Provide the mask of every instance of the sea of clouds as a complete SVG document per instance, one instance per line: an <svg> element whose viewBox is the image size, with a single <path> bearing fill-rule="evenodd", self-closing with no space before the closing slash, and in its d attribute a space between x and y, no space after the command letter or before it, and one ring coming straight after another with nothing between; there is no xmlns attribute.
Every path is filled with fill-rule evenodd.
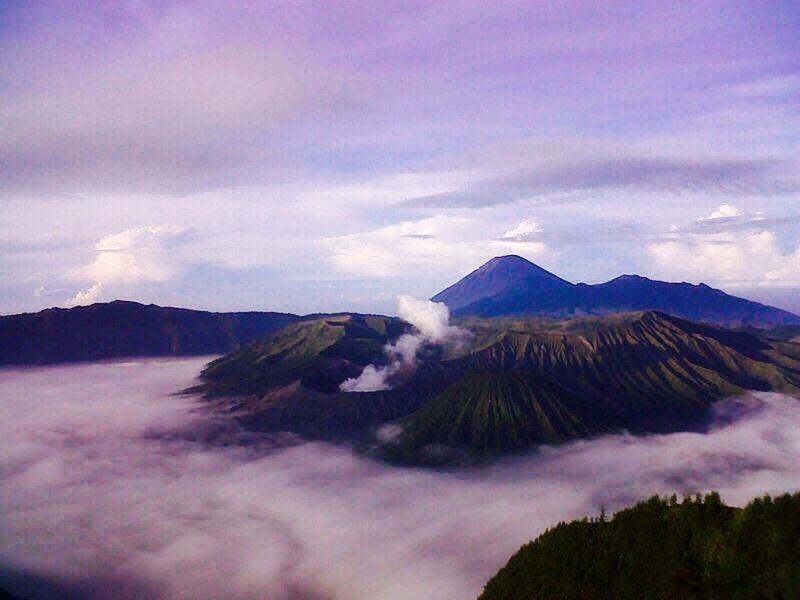
<svg viewBox="0 0 800 600"><path fill-rule="evenodd" d="M612 511L648 495L719 490L728 503L742 504L758 494L800 490L800 400L773 393L721 402L712 431L641 437L618 435L570 444L499 462L490 468L445 472L390 467L356 455L347 448L315 443L277 445L268 438L241 431L223 417L205 414L194 399L169 394L188 385L204 363L203 359L134 361L46 368L0 370L0 586L25 598L207 598L300 600L474 599L483 584L520 545L558 521L597 513L601 505Z"/></svg>

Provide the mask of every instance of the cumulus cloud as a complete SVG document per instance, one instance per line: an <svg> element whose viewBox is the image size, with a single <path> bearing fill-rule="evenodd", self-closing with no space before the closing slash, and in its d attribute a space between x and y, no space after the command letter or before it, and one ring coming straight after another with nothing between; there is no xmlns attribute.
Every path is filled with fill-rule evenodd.
<svg viewBox="0 0 800 600"><path fill-rule="evenodd" d="M104 285L119 282L125 283L162 282L174 279L180 272L181 264L175 252L178 248L195 240L197 236L194 229L163 224L129 229L105 236L95 244L96 257L90 264L71 269L67 276L72 279L95 281L93 286L75 295L71 302L75 304L85 304L94 301Z"/></svg>
<svg viewBox="0 0 800 600"><path fill-rule="evenodd" d="M98 301L103 285L101 282L96 282L95 284L87 288L76 293L69 302L69 306L89 305Z"/></svg>
<svg viewBox="0 0 800 600"><path fill-rule="evenodd" d="M398 298L398 316L412 325L414 329L413 333L403 334L395 342L387 344L384 350L388 363L381 365L368 364L358 377L345 380L340 386L343 391L352 392L368 392L388 389L392 387L394 378L398 376L408 376L416 367L418 350L426 343L445 343L452 344L462 339L466 332L458 327L449 325L449 309L445 304L426 300L418 300L405 294Z"/></svg>
<svg viewBox="0 0 800 600"><path fill-rule="evenodd" d="M543 230L534 222L529 222L523 220L515 227L506 231L502 236L503 239L508 240L508 239L521 241L526 239L533 234L539 233Z"/></svg>
<svg viewBox="0 0 800 600"><path fill-rule="evenodd" d="M788 251L783 250L775 233L767 228L777 220L765 218L764 213L743 214L736 206L722 205L706 217L702 217L685 228L673 227L664 239L649 244L647 249L659 273L666 277L718 283L737 286L791 286L800 285L800 245Z"/></svg>
<svg viewBox="0 0 800 600"><path fill-rule="evenodd" d="M137 361L0 372L0 473L4 492L0 498L0 585L21 597L54 598L247 599L252 597L363 600L476 597L488 577L522 544L558 521L596 513L603 504L610 512L648 495L720 490L725 501L740 505L763 492L780 493L800 489L800 402L775 394L761 394L719 404L716 424L708 434L686 433L640 437L617 435L551 448L480 470L440 472L385 466L353 454L348 448L314 443L277 446L269 437L243 432L224 420L198 411L194 400L169 394L188 384L202 366L201 359L169 361Z"/></svg>
<svg viewBox="0 0 800 600"><path fill-rule="evenodd" d="M702 217L698 218L698 221L702 221L722 219L728 219L742 215L741 211L737 208L728 204L724 204L719 206L716 210L706 217Z"/></svg>
<svg viewBox="0 0 800 600"><path fill-rule="evenodd" d="M546 253L546 244L538 241L528 241L526 237L518 238L499 237L499 231L491 236L492 225L473 217L445 215L436 215L415 221L407 221L364 232L324 239L321 244L330 251L332 264L337 271L353 275L384 278L392 277L411 272L422 274L441 272L453 273L468 270L502 252L506 253L510 250L534 258Z"/></svg>

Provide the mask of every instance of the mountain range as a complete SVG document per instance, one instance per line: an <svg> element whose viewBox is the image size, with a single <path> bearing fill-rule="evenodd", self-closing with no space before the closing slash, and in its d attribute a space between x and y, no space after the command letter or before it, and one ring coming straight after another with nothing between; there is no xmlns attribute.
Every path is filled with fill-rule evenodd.
<svg viewBox="0 0 800 600"><path fill-rule="evenodd" d="M202 382L186 392L204 395L212 405L257 430L272 432L288 431L310 438L365 441L378 431L371 448L384 458L404 463L437 464L491 456L625 429L639 433L704 427L711 404L718 399L752 390L776 390L800 395L800 345L684 320L654 311L556 321L543 318L472 318L463 322L470 332L464 346L455 351L431 346L419 351L415 368L394 382L392 388L366 392L343 391L342 382L361 373L366 365L386 363L383 347L408 330L408 325L396 318L359 315L341 315L296 322L209 364L201 376ZM392 423L388 433L379 427Z"/></svg>
<svg viewBox="0 0 800 600"><path fill-rule="evenodd" d="M800 317L784 310L733 296L703 284L671 283L651 280L637 275L624 275L603 284L573 284L518 256L495 257L453 285L433 296L432 300L445 303L457 320L473 316L546 316L558 318L652 310L688 319L742 329L751 333L786 339L800 338ZM135 302L117 300L67 309L51 308L35 313L0 316L0 365L42 364L141 356L169 356L219 354L234 350L288 324L323 316L268 312L243 312L221 313L140 304Z"/></svg>
<svg viewBox="0 0 800 600"><path fill-rule="evenodd" d="M498 316L503 315L540 315L563 317L645 310L656 310L688 319L730 327L750 326L763 329L800 323L800 316L781 309L733 296L705 284L675 283L653 280L637 275L623 275L604 283L592 285L582 283L573 284L516 255L495 257L451 286L432 297L433 301L445 303L454 315Z"/></svg>
<svg viewBox="0 0 800 600"><path fill-rule="evenodd" d="M270 312L215 313L122 301L0 317L0 364L37 364L125 357L226 354L203 369L200 382L186 392L203 395L214 408L223 409L249 427L268 432L292 432L307 438L354 441L384 458L404 463L433 464L484 457L616 431L653 432L703 427L710 405L717 399L751 390L776 390L800 395L800 344L795 343L800 318L785 311L725 294L708 286L660 282L627 275L599 285L572 284L517 256L497 257L434 297L450 306L462 335L450 343L421 342L401 368L393 366L379 390L358 392L344 384L370 370L386 369L392 359L386 349L406 334L421 336L409 323L394 317L349 313L301 316ZM736 331L718 326L737 325Z"/></svg>

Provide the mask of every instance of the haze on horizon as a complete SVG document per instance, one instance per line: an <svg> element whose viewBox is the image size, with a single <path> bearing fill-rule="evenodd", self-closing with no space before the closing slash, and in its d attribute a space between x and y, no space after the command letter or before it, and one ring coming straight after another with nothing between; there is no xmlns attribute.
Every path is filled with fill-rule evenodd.
<svg viewBox="0 0 800 600"><path fill-rule="evenodd" d="M800 6L788 1L607 2L288 2L86 1L3 2L0 11L0 314L119 298L217 310L253 309L304 312L346 310L392 312L399 294L427 298L495 255L516 253L571 281L599 282L624 273L711 285L800 313Z"/></svg>

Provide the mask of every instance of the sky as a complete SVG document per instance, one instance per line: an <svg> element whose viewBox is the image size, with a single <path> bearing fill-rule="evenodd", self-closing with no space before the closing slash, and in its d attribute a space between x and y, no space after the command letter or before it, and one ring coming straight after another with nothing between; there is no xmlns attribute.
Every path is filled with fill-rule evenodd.
<svg viewBox="0 0 800 600"><path fill-rule="evenodd" d="M239 430L229 419L198 410L196 399L171 393L190 384L207 359L184 360L123 361L32 369L5 369L0 372L0 470L4 483L0 501L0 586L24 598L49 599L182 600L271 598L277 600L417 600L423 598L475 598L488 578L523 544L559 521L598 515L602 506L610 513L654 494L693 494L717 489L726 503L740 506L763 494L795 492L800 481L800 405L795 398L765 392L718 402L710 432L643 436L613 435L551 447L475 469L440 471L394 467L354 454L348 447L309 442L280 444L266 436Z"/></svg>
<svg viewBox="0 0 800 600"><path fill-rule="evenodd" d="M394 312L398 294L427 298L498 254L519 254L569 280L596 283L632 271L653 278L702 283L800 312L800 6L793 0L654 2L548 1L462 2L289 2L105 1L37 2L5 0L0 12L0 314L121 299L216 310L357 311Z"/></svg>

